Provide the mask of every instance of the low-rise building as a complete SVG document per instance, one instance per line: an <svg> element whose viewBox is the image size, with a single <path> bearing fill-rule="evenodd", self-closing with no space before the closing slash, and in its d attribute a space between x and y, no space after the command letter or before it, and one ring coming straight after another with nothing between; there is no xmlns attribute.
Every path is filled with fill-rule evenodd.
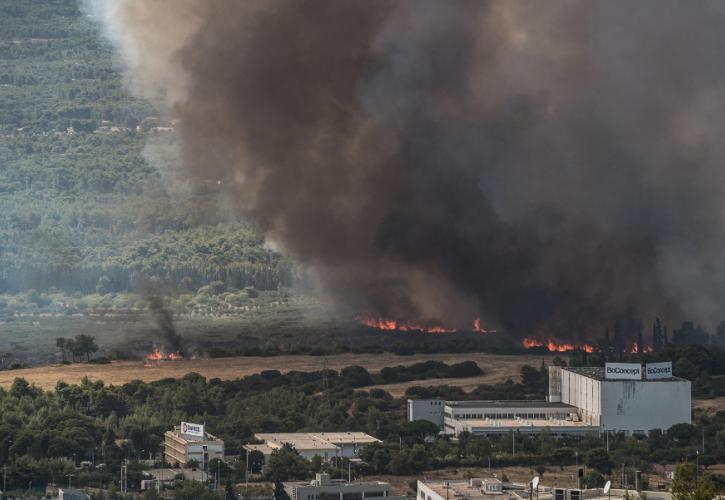
<svg viewBox="0 0 725 500"><path fill-rule="evenodd" d="M318 473L313 481L305 482L284 482L284 489L292 500L358 500L371 499L404 500L405 497L392 495L390 483L381 482L348 482L344 480L331 480L329 474L323 473Z"/></svg>
<svg viewBox="0 0 725 500"><path fill-rule="evenodd" d="M257 451L261 452L267 460L273 451L281 448L285 445L289 445L295 448L300 455L308 459L319 456L326 461L338 456L348 458L356 457L362 449L369 444L382 442L380 440L362 432L322 432L318 433L261 433L255 434L255 438L264 444L250 444L243 447L247 452Z"/></svg>
<svg viewBox="0 0 725 500"><path fill-rule="evenodd" d="M184 424L177 426L171 431L165 432L164 453L165 461L171 465L179 465L184 466L193 460L197 462L200 468L206 469L209 461L215 458L224 460L224 441L203 430L203 426L196 426L201 428L199 435L191 434L182 430Z"/></svg>

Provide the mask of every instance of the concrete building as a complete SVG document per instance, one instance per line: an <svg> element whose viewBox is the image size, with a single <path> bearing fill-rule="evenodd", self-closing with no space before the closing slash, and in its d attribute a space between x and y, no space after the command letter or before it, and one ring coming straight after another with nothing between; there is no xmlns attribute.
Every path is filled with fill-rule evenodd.
<svg viewBox="0 0 725 500"><path fill-rule="evenodd" d="M178 464L184 466L192 460L196 461L201 469L206 469L209 461L215 458L224 460L224 441L202 430L200 436L191 435L183 433L180 426L176 426L173 431L168 431L165 433L164 452L165 461L170 465L174 465Z"/></svg>
<svg viewBox="0 0 725 500"><path fill-rule="evenodd" d="M498 479L494 478L487 478L485 479L475 478L468 480L440 481L417 481L417 500L452 500L456 499L477 500L487 500L491 499L502 500L504 494L502 482Z"/></svg>
<svg viewBox="0 0 725 500"><path fill-rule="evenodd" d="M408 400L407 411L409 421L420 420L426 420L436 424L442 427L444 408L444 401L437 399L422 399L420 400Z"/></svg>
<svg viewBox="0 0 725 500"><path fill-rule="evenodd" d="M317 473L315 479L309 482L284 482L284 489L292 500L353 500L376 499L404 500L405 497L392 495L390 484L383 482L348 482L344 480L331 480L329 474L323 473Z"/></svg>
<svg viewBox="0 0 725 500"><path fill-rule="evenodd" d="M645 370L638 364L609 364L605 367L572 368L566 367L549 367L549 394L546 401L464 401L408 400L408 420L428 420L438 425L443 433L455 435L465 432L476 434L497 434L513 432L534 433L547 429L556 434L579 434L591 432L613 431L631 434L645 433L655 429L665 430L678 423L691 423L691 382L672 376L670 363L647 365Z"/></svg>
<svg viewBox="0 0 725 500"><path fill-rule="evenodd" d="M359 432L323 432L319 433L257 433L254 438L264 443L244 445L244 449L250 452L255 451L261 452L267 460L273 451L281 448L286 444L293 446L303 457L310 459L315 456L320 456L325 462L337 456L352 458L357 456L359 452L364 446L381 441L365 433Z"/></svg>

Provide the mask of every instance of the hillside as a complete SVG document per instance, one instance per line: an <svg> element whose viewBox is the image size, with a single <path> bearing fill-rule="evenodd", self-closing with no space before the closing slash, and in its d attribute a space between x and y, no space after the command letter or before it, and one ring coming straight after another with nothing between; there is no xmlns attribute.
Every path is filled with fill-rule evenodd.
<svg viewBox="0 0 725 500"><path fill-rule="evenodd" d="M170 179L148 160L145 145L151 140L171 148L174 142L173 125L159 120L152 104L133 98L124 88L118 61L91 18L82 11L77 0L4 0L0 6L0 201L0 293L15 293L34 289L42 292L55 289L71 293L111 293L137 289L142 278L155 277L168 288L197 288L217 280L236 290L250 286L270 291L292 282L292 266L277 254L263 248L261 238L252 225L219 215L219 207L210 207L204 198L169 191Z"/></svg>

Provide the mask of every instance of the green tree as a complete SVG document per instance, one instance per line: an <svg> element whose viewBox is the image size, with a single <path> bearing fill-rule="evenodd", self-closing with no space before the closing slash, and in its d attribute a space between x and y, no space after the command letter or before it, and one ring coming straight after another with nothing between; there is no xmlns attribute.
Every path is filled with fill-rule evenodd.
<svg viewBox="0 0 725 500"><path fill-rule="evenodd" d="M707 479L697 479L697 472L693 464L681 464L677 466L671 490L674 500L711 500L715 498L715 487L711 480Z"/></svg>
<svg viewBox="0 0 725 500"><path fill-rule="evenodd" d="M75 337L74 344L74 349L81 357L84 353L86 356L86 360L89 361L90 359L90 354L98 351L98 346L96 345L94 337L84 334L80 334Z"/></svg>
<svg viewBox="0 0 725 500"><path fill-rule="evenodd" d="M610 474L612 469L612 462L605 448L595 448L588 451L585 457L585 461L586 465L604 474Z"/></svg>
<svg viewBox="0 0 725 500"><path fill-rule="evenodd" d="M310 465L308 461L300 455L294 447L288 444L286 444L279 449L272 452L268 462L268 477L282 481L286 481L296 479L305 479L309 476Z"/></svg>

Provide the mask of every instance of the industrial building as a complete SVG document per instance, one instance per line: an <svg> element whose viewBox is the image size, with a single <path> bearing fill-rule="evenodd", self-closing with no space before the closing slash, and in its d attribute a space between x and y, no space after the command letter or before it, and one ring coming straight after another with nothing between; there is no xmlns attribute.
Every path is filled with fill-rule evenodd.
<svg viewBox="0 0 725 500"><path fill-rule="evenodd" d="M174 430L165 432L164 451L165 461L171 465L185 466L192 460L197 462L202 469L206 469L209 461L215 458L224 460L224 441L204 431L204 425L190 424L183 422L181 426L175 426Z"/></svg>
<svg viewBox="0 0 725 500"><path fill-rule="evenodd" d="M331 480L329 474L323 473L318 473L313 481L305 482L286 482L283 486L291 500L318 500L322 499L331 500L361 500L373 498L377 499L384 498L391 500L404 500L405 497L391 495L391 484L383 482L350 482L343 480Z"/></svg>
<svg viewBox="0 0 725 500"><path fill-rule="evenodd" d="M265 455L265 462L274 450L280 449L285 445L289 445L295 448L299 454L305 458L310 459L315 456L319 456L326 461L338 456L349 458L356 457L364 446L381 441L365 433L359 432L323 432L319 433L261 433L255 434L255 439L264 443L244 445L244 449L249 452L258 451Z"/></svg>
<svg viewBox="0 0 725 500"><path fill-rule="evenodd" d="M495 434L517 432L537 432L547 429L557 434L575 434L610 431L631 434L643 434L655 429L667 429L678 423L691 423L691 381L673 376L671 363L652 363L643 368L640 364L609 363L604 367L586 367L582 368L553 366L549 368L549 393L546 401L464 401L408 400L408 420L428 420L439 426L444 433L455 435L465 432L476 434Z"/></svg>

